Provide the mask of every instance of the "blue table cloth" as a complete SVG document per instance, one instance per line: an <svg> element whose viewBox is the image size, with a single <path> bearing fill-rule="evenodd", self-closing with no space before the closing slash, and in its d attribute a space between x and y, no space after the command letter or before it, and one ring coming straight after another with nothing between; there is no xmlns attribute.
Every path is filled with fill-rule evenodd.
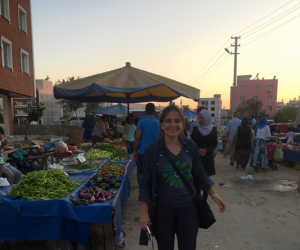
<svg viewBox="0 0 300 250"><path fill-rule="evenodd" d="M76 196L79 190L87 186L89 180L92 176L107 161L105 161L95 170L82 173L76 173L70 176L71 179L78 181L85 181L79 188L73 191L65 197L58 199L42 201L23 201L21 197L8 196L11 186L0 188L0 240L16 241L19 240L65 240L76 241L83 245L86 245L89 233L90 223L112 223L112 209L115 208L117 231L118 236L122 230L124 210L126 202L130 194L130 179L132 171L135 166L135 162L132 158L128 161L122 163L127 168L124 176L120 177L123 181L116 196L111 200L100 203L93 203L88 206L80 207L74 206L70 197L71 194Z"/></svg>
<svg viewBox="0 0 300 250"><path fill-rule="evenodd" d="M287 148L282 148L283 153L283 157L285 161L286 160L297 162L300 162L300 150L296 150Z"/></svg>
<svg viewBox="0 0 300 250"><path fill-rule="evenodd" d="M294 138L294 142L296 143L300 143L300 138ZM287 143L287 139L280 139L282 143Z"/></svg>

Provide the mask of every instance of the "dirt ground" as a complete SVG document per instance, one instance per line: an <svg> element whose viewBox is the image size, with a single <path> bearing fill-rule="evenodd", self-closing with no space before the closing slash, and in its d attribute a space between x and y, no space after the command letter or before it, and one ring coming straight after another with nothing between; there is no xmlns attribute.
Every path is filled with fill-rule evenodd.
<svg viewBox="0 0 300 250"><path fill-rule="evenodd" d="M224 214L220 214L216 205L209 198L209 202L217 220L217 221L210 229L206 230L200 229L198 234L197 243L197 249L203 249L210 250L214 249L225 250L300 250L300 195L296 190L300 172L289 167L278 165L278 171L268 171L264 173L256 173L249 167L244 170L238 170L233 166L229 166L229 158L224 159L222 154L218 154L216 158L216 169L217 175L210 177L215 183L215 189L220 196L226 202L227 208ZM150 245L146 247L138 245L139 239L140 229L138 221L140 214L140 203L138 200L138 187L136 177L136 167L131 178L131 195L127 203L124 218L124 225L126 249L131 250L136 250L151 249ZM53 249L44 241L36 241L34 242L15 242L11 244L10 250L47 250ZM253 180L242 180L240 176L245 176L249 174L253 174ZM4 247L0 248L1 250L9 248Z"/></svg>
<svg viewBox="0 0 300 250"><path fill-rule="evenodd" d="M296 190L298 183L300 172L291 168L283 166L278 166L278 171L268 171L264 173L257 173L249 167L244 170L238 170L233 166L229 166L229 158L224 158L222 154L218 154L216 158L216 169L217 175L210 177L215 183L215 189L222 199L226 202L227 208L223 215L219 213L217 205L209 198L209 203L215 215L217 221L209 230L199 229L197 241L197 249L205 249L210 250L214 249L225 250L256 250L260 249L267 250L283 249L294 250L300 250L300 195ZM134 172L131 181L132 190L131 195L127 203L124 220L124 230L126 233L125 241L127 249L134 250L152 249L150 246L146 247L138 245L140 230L138 221L140 214L140 202L137 200L138 196L138 187L136 179L136 172ZM245 176L249 174L253 174L253 180L242 180L240 176Z"/></svg>

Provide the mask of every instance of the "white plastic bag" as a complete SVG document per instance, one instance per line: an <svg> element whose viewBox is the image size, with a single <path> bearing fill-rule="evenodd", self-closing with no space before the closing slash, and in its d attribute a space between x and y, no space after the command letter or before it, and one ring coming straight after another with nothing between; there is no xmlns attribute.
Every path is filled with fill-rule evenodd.
<svg viewBox="0 0 300 250"><path fill-rule="evenodd" d="M241 176L241 179L246 180L253 180L253 176L252 175L248 175L246 176Z"/></svg>
<svg viewBox="0 0 300 250"><path fill-rule="evenodd" d="M0 186L6 186L10 185L6 178L0 177Z"/></svg>

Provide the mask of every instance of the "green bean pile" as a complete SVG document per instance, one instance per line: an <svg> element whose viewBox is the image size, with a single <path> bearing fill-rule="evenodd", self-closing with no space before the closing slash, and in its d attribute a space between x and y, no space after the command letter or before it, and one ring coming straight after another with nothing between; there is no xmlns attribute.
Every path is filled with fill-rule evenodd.
<svg viewBox="0 0 300 250"><path fill-rule="evenodd" d="M69 176L65 175L61 170L55 169L49 169L44 171L34 171L29 173L21 179L21 181L14 187L10 191L9 195L13 195L22 196L24 200L45 200L54 199L66 196L69 192L79 187L81 183L74 181L70 180Z"/></svg>
<svg viewBox="0 0 300 250"><path fill-rule="evenodd" d="M80 163L75 166L72 166L73 170L74 169L80 170L93 169L97 167L97 165L89 161L85 161L85 162Z"/></svg>

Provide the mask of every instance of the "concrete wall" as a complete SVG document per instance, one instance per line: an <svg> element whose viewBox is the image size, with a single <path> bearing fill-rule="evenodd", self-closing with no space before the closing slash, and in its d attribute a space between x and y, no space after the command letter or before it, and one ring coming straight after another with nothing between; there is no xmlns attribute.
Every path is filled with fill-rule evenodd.
<svg viewBox="0 0 300 250"><path fill-rule="evenodd" d="M63 136L64 126L62 125L30 125L27 132L29 136L30 135L50 135ZM24 135L25 133L25 129L27 125L21 124L14 124L13 127L14 131L14 135ZM75 126L69 125L67 125L66 134L66 135L70 135L71 129L71 128Z"/></svg>

